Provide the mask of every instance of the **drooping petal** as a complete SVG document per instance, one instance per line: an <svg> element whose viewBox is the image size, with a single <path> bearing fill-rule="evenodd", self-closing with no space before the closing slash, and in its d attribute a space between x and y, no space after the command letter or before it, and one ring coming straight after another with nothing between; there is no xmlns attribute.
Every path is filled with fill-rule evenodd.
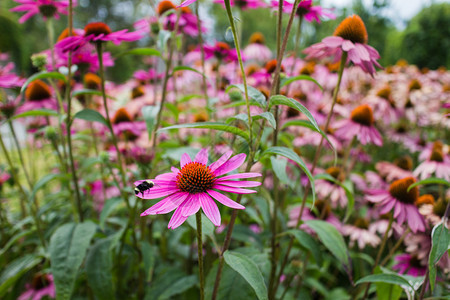
<svg viewBox="0 0 450 300"><path fill-rule="evenodd" d="M217 184L234 187L253 187L260 186L261 184L261 182L253 181L225 181L219 180L215 182Z"/></svg>
<svg viewBox="0 0 450 300"><path fill-rule="evenodd" d="M207 165L208 159L208 152L206 148L202 148L197 154L194 160L194 162L198 162L202 164Z"/></svg>
<svg viewBox="0 0 450 300"><path fill-rule="evenodd" d="M246 154L245 153L241 153L239 154L234 156L227 161L221 166L214 171L214 175L217 176L223 175L236 169L242 165L246 158Z"/></svg>
<svg viewBox="0 0 450 300"><path fill-rule="evenodd" d="M145 211L139 216L143 217L142 216L168 213L176 208L187 198L189 194L187 193L183 193L179 192L181 193L175 193L171 195L160 201Z"/></svg>
<svg viewBox="0 0 450 300"><path fill-rule="evenodd" d="M200 193L199 196L200 203L203 210L205 214L211 221L215 226L220 226L221 222L221 216L218 208L216 204L207 193Z"/></svg>
<svg viewBox="0 0 450 300"><path fill-rule="evenodd" d="M216 191L212 190L208 190L207 193L216 200L222 204L231 208L238 209L245 209L245 207L238 203L234 201L228 197Z"/></svg>

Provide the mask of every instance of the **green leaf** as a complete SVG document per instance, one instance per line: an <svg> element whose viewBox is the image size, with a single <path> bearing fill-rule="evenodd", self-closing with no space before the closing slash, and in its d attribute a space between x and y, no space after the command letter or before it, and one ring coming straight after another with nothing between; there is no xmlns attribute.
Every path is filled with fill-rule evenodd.
<svg viewBox="0 0 450 300"><path fill-rule="evenodd" d="M215 226L214 225L206 216L202 214L201 216L202 228L202 236L207 235L213 238ZM187 220L188 223L196 232L197 228L196 223L196 219L195 215L191 215Z"/></svg>
<svg viewBox="0 0 450 300"><path fill-rule="evenodd" d="M314 179L311 174L309 170L306 166L302 159L292 150L288 148L276 146L277 147L271 147L265 150L261 155L261 157L270 154L280 155L288 158L292 160L298 164L308 177L310 181L313 199L313 206L314 206L316 194L315 196L315 188Z"/></svg>
<svg viewBox="0 0 450 300"><path fill-rule="evenodd" d="M33 187L32 194L31 192L30 199L34 199L35 196L39 189L40 189L44 186L49 182L55 179L58 179L66 177L66 175L58 173L56 174L48 174L44 176L37 182L35 184Z"/></svg>
<svg viewBox="0 0 450 300"><path fill-rule="evenodd" d="M344 218L343 222L346 222L351 214L353 209L355 200L354 201L353 190L351 181L341 182L330 175L326 173L323 174L319 174L314 176L315 180L319 179L326 180L338 185L344 189L346 196L348 200L346 214Z"/></svg>
<svg viewBox="0 0 450 300"><path fill-rule="evenodd" d="M380 282L392 284L400 286L405 286L410 288L413 289L413 288L407 280L400 276L395 274L390 274L382 273L380 274L374 274L366 276L358 280L355 284L358 285L358 284L372 282L370 283L376 282Z"/></svg>
<svg viewBox="0 0 450 300"><path fill-rule="evenodd" d="M74 119L80 119L88 121L97 122L101 123L106 126L108 127L108 123L104 116L102 115L97 111L90 109L84 109L78 112L74 115Z"/></svg>
<svg viewBox="0 0 450 300"><path fill-rule="evenodd" d="M114 210L122 201L120 198L111 198L106 201L102 210L100 214L99 223L100 228L103 230L105 225L106 220L108 217Z"/></svg>
<svg viewBox="0 0 450 300"><path fill-rule="evenodd" d="M16 241L34 232L35 230L36 229L31 229L29 230L24 230L20 231L15 235L9 239L5 246L0 250L0 256L4 254L12 245L16 243Z"/></svg>
<svg viewBox="0 0 450 300"><path fill-rule="evenodd" d="M341 234L334 226L327 222L320 220L309 220L304 223L309 226L312 230L316 232L320 240L324 245L344 266L344 267L348 273L350 270L350 260L347 248L344 239Z"/></svg>
<svg viewBox="0 0 450 300"><path fill-rule="evenodd" d="M3 297L8 291L11 286L20 278L27 272L41 262L42 258L38 255L34 254L27 254L22 256L21 256L15 260L5 267L2 267L3 271L0 276L0 297Z"/></svg>
<svg viewBox="0 0 450 300"><path fill-rule="evenodd" d="M112 271L113 267L112 255L112 251L115 241L115 237L113 236L102 240L98 240L89 251L87 256L85 265L87 278L88 283L97 298L106 300L115 298L115 286L113 283Z"/></svg>
<svg viewBox="0 0 450 300"><path fill-rule="evenodd" d="M186 66L177 66L175 67L174 67L172 72L170 76L174 76L174 73L178 71L191 71L197 73L202 76L205 77L207 76L198 70L194 68Z"/></svg>
<svg viewBox="0 0 450 300"><path fill-rule="evenodd" d="M198 280L196 275L192 275L188 276L185 276L178 280L172 283L172 285L161 294L157 299L159 300L168 299L172 297L180 294L184 292L192 287L197 284Z"/></svg>
<svg viewBox="0 0 450 300"><path fill-rule="evenodd" d="M447 181L441 178L437 178L433 177L432 178L428 178L423 180L421 180L412 184L408 187L408 192L413 188L419 185L436 184L444 185L445 186L450 187L450 182Z"/></svg>
<svg viewBox="0 0 450 300"><path fill-rule="evenodd" d="M263 112L263 113L256 115L252 116L253 121L254 120L257 120L262 119L262 118L267 120L272 128L276 129L276 122L275 118L271 112Z"/></svg>
<svg viewBox="0 0 450 300"><path fill-rule="evenodd" d="M135 48L122 53L117 56L120 57L126 55L133 55L152 56L161 56L160 50L159 52L158 50L151 48Z"/></svg>
<svg viewBox="0 0 450 300"><path fill-rule="evenodd" d="M146 241L142 241L140 242L143 261L144 266L145 280L145 281L150 283L155 263L156 254L156 252L152 246Z"/></svg>
<svg viewBox="0 0 450 300"><path fill-rule="evenodd" d="M51 268L55 283L57 299L70 299L72 294L78 270L85 257L88 248L97 226L91 222L77 223L71 223L65 224L57 229L53 234L50 240L49 251L50 254Z"/></svg>
<svg viewBox="0 0 450 300"><path fill-rule="evenodd" d="M320 266L322 263L322 257L321 252L319 246L315 240L307 233L301 230L297 229L292 229L287 231L287 233L292 234L300 244L302 246L311 252L316 262L316 264Z"/></svg>
<svg viewBox="0 0 450 300"><path fill-rule="evenodd" d="M159 106L144 106L142 109L142 114L144 119L146 123L147 130L149 135L149 139L151 139L152 131L153 133L153 128L155 125L157 115L159 110Z"/></svg>
<svg viewBox="0 0 450 300"><path fill-rule="evenodd" d="M400 286L388 283L382 282L376 282L376 287L377 299L380 300L397 300L401 297L403 290Z"/></svg>
<svg viewBox="0 0 450 300"><path fill-rule="evenodd" d="M293 77L283 78L280 83L280 87L283 87L288 85L293 82L300 80L306 80L314 82L323 92L323 87L313 78L307 75L299 75Z"/></svg>
<svg viewBox="0 0 450 300"><path fill-rule="evenodd" d="M246 132L236 127L227 124L216 122L197 122L199 123L194 123L180 124L162 128L157 131L163 131L172 129L187 128L203 128L216 130L228 132L236 135L240 136L246 140L249 141L249 134Z"/></svg>
<svg viewBox="0 0 450 300"><path fill-rule="evenodd" d="M429 273L430 271L429 277L431 289L433 291L435 283L436 275L436 265L444 254L446 253L449 248L450 244L450 238L449 231L446 227L442 221L434 227L431 234L432 240L432 246L430 251L428 265L429 263Z"/></svg>
<svg viewBox="0 0 450 300"><path fill-rule="evenodd" d="M287 161L286 159L282 159L276 158L273 156L270 157L272 168L272 169L276 175L282 183L292 187L294 184L292 180L287 176L286 169L287 165Z"/></svg>
<svg viewBox="0 0 450 300"><path fill-rule="evenodd" d="M64 81L64 83L68 83L67 82L66 76L58 72L48 72L44 71L35 74L28 78L22 87L20 93L24 93L29 84L34 81L40 79L47 79L45 78L52 79L56 79Z"/></svg>
<svg viewBox="0 0 450 300"><path fill-rule="evenodd" d="M253 99L260 107L265 108L266 106L266 97L257 89L251 86L247 85L247 88L249 99ZM243 84L234 84L227 87L226 92L227 92L232 88L236 88L240 90L245 96L245 89Z"/></svg>
<svg viewBox="0 0 450 300"><path fill-rule="evenodd" d="M11 118L13 120L25 117L44 116L58 116L59 114L59 113L53 110L49 109L35 109L37 110L32 110L28 111L15 115Z"/></svg>
<svg viewBox="0 0 450 300"><path fill-rule="evenodd" d="M246 256L237 252L233 252L228 249L223 255L226 263L233 269L237 272L248 282L255 292L258 299L263 300L268 299L267 294L267 288L262 275L257 265L251 260Z"/></svg>

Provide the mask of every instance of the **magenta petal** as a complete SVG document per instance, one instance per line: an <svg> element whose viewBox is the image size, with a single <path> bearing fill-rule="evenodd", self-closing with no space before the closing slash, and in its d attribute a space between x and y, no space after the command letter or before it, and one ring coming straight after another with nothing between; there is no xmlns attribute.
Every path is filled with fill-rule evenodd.
<svg viewBox="0 0 450 300"><path fill-rule="evenodd" d="M221 218L219 210L216 204L207 193L201 193L200 195L199 193L199 198L201 206L205 214L211 221L215 226L220 226L221 222Z"/></svg>
<svg viewBox="0 0 450 300"><path fill-rule="evenodd" d="M160 201L148 209L143 212L140 216L145 216L149 215L162 214L167 213L173 210L177 207L178 207L180 203L186 199L188 195L187 193L183 194L184 193L176 193L171 195Z"/></svg>
<svg viewBox="0 0 450 300"><path fill-rule="evenodd" d="M202 148L197 154L194 160L196 162L198 162L202 164L207 165L208 159L208 153L206 148Z"/></svg>
<svg viewBox="0 0 450 300"><path fill-rule="evenodd" d="M219 180L228 180L235 179L252 178L262 176L260 173L241 173L237 174L234 174L225 176L218 179Z"/></svg>
<svg viewBox="0 0 450 300"><path fill-rule="evenodd" d="M215 182L217 184L234 187L253 187L260 186L261 184L261 182L251 181L225 181L219 180Z"/></svg>
<svg viewBox="0 0 450 300"><path fill-rule="evenodd" d="M181 207L179 207L172 216L169 222L168 227L170 229L174 229L180 226L187 218L188 217L183 217L181 214Z"/></svg>
<svg viewBox="0 0 450 300"><path fill-rule="evenodd" d="M223 175L236 169L242 165L246 158L246 154L242 153L231 158L221 166L214 171L214 175L217 176Z"/></svg>
<svg viewBox="0 0 450 300"><path fill-rule="evenodd" d="M177 179L176 178L177 174L173 173L163 173L165 174L161 174L155 177L155 180L165 180L169 181Z"/></svg>
<svg viewBox="0 0 450 300"><path fill-rule="evenodd" d="M252 190L245 189L233 187L230 187L216 184L212 187L214 188L222 191L234 193L241 194L245 194L256 193L256 191Z"/></svg>
<svg viewBox="0 0 450 300"><path fill-rule="evenodd" d="M343 38L336 36L331 36L324 38L322 41L322 43L329 47L333 48L341 46L343 44L344 40Z"/></svg>
<svg viewBox="0 0 450 300"><path fill-rule="evenodd" d="M198 0L187 0L185 1L178 6L177 7L177 8L182 7L188 6L189 5L197 1Z"/></svg>
<svg viewBox="0 0 450 300"><path fill-rule="evenodd" d="M238 209L245 209L245 207L229 198L226 196L216 191L212 190L208 190L207 193L216 200L222 204L231 208Z"/></svg>
<svg viewBox="0 0 450 300"><path fill-rule="evenodd" d="M197 213L200 208L199 194L190 194L190 198L189 196L180 206L181 210L181 215L185 217L188 217L196 213Z"/></svg>
<svg viewBox="0 0 450 300"><path fill-rule="evenodd" d="M191 162L192 162L190 156L186 153L184 153L181 158L180 163L182 169L186 164L187 164Z"/></svg>
<svg viewBox="0 0 450 300"><path fill-rule="evenodd" d="M221 166L231 157L232 153L231 149L230 151L225 152L216 162L212 163L209 167L211 171L214 171Z"/></svg>

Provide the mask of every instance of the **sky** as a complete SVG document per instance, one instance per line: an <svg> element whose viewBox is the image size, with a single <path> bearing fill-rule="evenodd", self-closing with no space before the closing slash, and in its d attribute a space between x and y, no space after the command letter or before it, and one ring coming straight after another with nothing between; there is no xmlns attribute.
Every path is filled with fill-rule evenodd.
<svg viewBox="0 0 450 300"><path fill-rule="evenodd" d="M406 25L406 21L409 20L414 16L424 7L426 7L434 3L450 2L450 0L390 0L390 9L385 10L383 14L393 20L395 25L401 29L403 29ZM350 7L352 3L352 0L321 0L321 6L326 7L335 7L339 8L344 7ZM374 2L371 0L362 0L368 6Z"/></svg>

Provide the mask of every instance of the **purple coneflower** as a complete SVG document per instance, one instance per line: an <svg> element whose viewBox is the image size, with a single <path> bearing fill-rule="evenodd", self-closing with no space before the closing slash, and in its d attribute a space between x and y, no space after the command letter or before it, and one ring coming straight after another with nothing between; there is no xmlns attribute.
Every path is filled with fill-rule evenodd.
<svg viewBox="0 0 450 300"><path fill-rule="evenodd" d="M343 235L349 236L350 240L350 244L351 248L356 242L360 250L361 249L364 249L366 245L370 245L371 247L375 247L380 244L381 240L376 233L375 227L371 227L368 220L363 218L357 218L353 224L349 225L343 225L342 230Z"/></svg>
<svg viewBox="0 0 450 300"><path fill-rule="evenodd" d="M366 190L366 199L371 202L378 203L381 207L380 214L384 214L393 210L393 216L400 225L406 221L408 225L411 228L412 232L425 231L425 222L423 216L419 213L418 209L415 205L416 201L419 197L419 191L418 187L414 187L408 192L408 187L417 181L412 177L407 177L396 181L395 181L390 185L389 190Z"/></svg>
<svg viewBox="0 0 450 300"><path fill-rule="evenodd" d="M334 19L337 17L328 10L323 8L320 6L312 6L312 0L304 0L299 3L296 11L296 15L303 18L308 22L316 21L317 23L321 22L320 18L326 17L330 19ZM283 13L289 13L292 11L293 3L284 0L283 7ZM272 1L272 7L278 7L278 1Z"/></svg>
<svg viewBox="0 0 450 300"><path fill-rule="evenodd" d="M217 43L213 46L209 45L204 45L205 59L209 59L213 57L214 57L219 60L229 62L238 60L237 56L236 51L232 50L227 43L223 42L215 42Z"/></svg>
<svg viewBox="0 0 450 300"><path fill-rule="evenodd" d="M52 275L48 274L37 273L33 278L31 284L26 284L26 291L19 296L17 300L27 300L31 299L34 300L39 300L46 296L52 298L56 297L54 281Z"/></svg>
<svg viewBox="0 0 450 300"><path fill-rule="evenodd" d="M357 107L352 111L349 119L342 120L335 122L336 129L335 134L336 136L345 140L351 141L355 136L363 146L369 143L372 143L378 146L382 146L383 142L380 134L374 126L373 112L370 106L366 105L362 105Z"/></svg>
<svg viewBox="0 0 450 300"><path fill-rule="evenodd" d="M14 65L13 63L9 63L4 66L0 66L0 88L10 88L19 87L23 84L24 80L20 78L20 77L13 73L11 73L12 69L14 69Z"/></svg>
<svg viewBox="0 0 450 300"><path fill-rule="evenodd" d="M198 212L201 207L206 215L216 227L221 225L221 218L219 210L214 199L226 206L236 209L244 209L245 207L239 204L217 191L227 192L239 194L245 194L254 193L257 191L241 188L244 187L255 187L260 185L260 182L250 181L238 181L234 179L252 178L262 176L258 173L244 173L221 176L234 170L241 166L245 160L246 155L242 153L231 157L233 151L228 151L215 162L207 166L208 158L207 149L203 149L198 152L193 162L187 153L182 155L180 163L181 169L172 167L172 173L167 173L159 175L152 181L156 186L146 191L136 195L143 199L154 199L166 197L142 213L141 216L160 214L168 213L175 210L168 224L168 228L174 229L178 227L190 216ZM140 180L133 183L137 186L146 180Z"/></svg>
<svg viewBox="0 0 450 300"><path fill-rule="evenodd" d="M125 108L119 108L116 112L111 121L114 133L117 136L123 134L127 140L134 140L139 137L146 128L145 122L133 121L133 119Z"/></svg>
<svg viewBox="0 0 450 300"><path fill-rule="evenodd" d="M86 25L84 29L84 35L71 36L66 38L62 40L57 44L64 52L77 50L78 48L83 46L90 42L94 43L98 43L110 41L117 45L124 41L129 42L138 40L142 38L142 32L138 31L134 32L130 32L126 29L114 32L105 23L99 22L94 22Z"/></svg>
<svg viewBox="0 0 450 300"><path fill-rule="evenodd" d="M446 152L441 142L435 142L427 159L420 164L414 171L413 174L421 179L425 179L430 177L434 173L436 177L442 178L450 182L450 160L449 156Z"/></svg>
<svg viewBox="0 0 450 300"><path fill-rule="evenodd" d="M327 180L316 180L316 186L318 197L324 199L329 197L335 208L338 204L342 207L346 207L348 200L344 189L339 185ZM327 174L331 176L335 179L340 182L344 182L345 176L344 170L338 167L331 167L326 170Z"/></svg>
<svg viewBox="0 0 450 300"><path fill-rule="evenodd" d="M329 223L335 227L338 231L342 231L342 225L338 218L333 214L331 207L326 201L322 200L316 200L315 203L314 208L310 209L305 207L302 216L302 221L313 220L317 219L325 221ZM297 223L298 215L299 217L301 207L296 205L289 213L289 219L288 224L287 222L288 227L295 227ZM314 232L305 224L300 224L299 228L310 233Z"/></svg>
<svg viewBox="0 0 450 300"><path fill-rule="evenodd" d="M307 55L306 59L318 59L333 56L335 62L340 61L343 52L347 52L348 56L347 61L351 61L354 65L358 66L363 70L373 76L375 73L374 65L380 68L381 67L377 61L380 57L379 53L372 47L367 45L368 35L364 24L360 17L356 15L348 17L341 22L334 32L334 36L326 37L319 43L313 45L304 50Z"/></svg>
<svg viewBox="0 0 450 300"><path fill-rule="evenodd" d="M249 45L244 48L243 53L246 58L250 60L254 60L260 62L264 62L270 60L272 56L271 50L265 45L265 39L262 33L258 32L256 32L251 35L249 42Z"/></svg>
<svg viewBox="0 0 450 300"><path fill-rule="evenodd" d="M391 268L398 271L399 273L404 274L410 275L416 277L425 275L425 274L427 270L426 263L424 266L421 262L416 256L408 254L402 254L397 256L396 255L395 260L399 262Z"/></svg>
<svg viewBox="0 0 450 300"><path fill-rule="evenodd" d="M16 12L27 12L19 19L19 23L23 23L29 19L33 16L39 13L43 16L44 20L48 18L54 17L55 19L59 19L59 14L68 14L69 1L67 0L58 1L52 0L13 0L16 2L22 4L11 9L11 11ZM77 1L73 0L73 6L76 6Z"/></svg>
<svg viewBox="0 0 450 300"><path fill-rule="evenodd" d="M57 110L57 104L56 100L52 98L52 92L49 86L44 82L40 80L35 80L29 84L25 92L25 97L26 101L23 105L19 107L18 111L19 113L31 110L40 109L42 108L47 109L52 109Z"/></svg>

